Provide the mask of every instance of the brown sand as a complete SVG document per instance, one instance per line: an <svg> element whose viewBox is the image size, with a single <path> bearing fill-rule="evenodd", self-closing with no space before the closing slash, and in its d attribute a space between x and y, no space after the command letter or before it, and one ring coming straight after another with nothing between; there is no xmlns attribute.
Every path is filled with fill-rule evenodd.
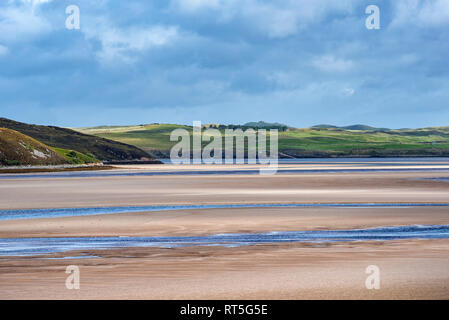
<svg viewBox="0 0 449 320"><path fill-rule="evenodd" d="M306 246L299 244L272 246L256 246L236 248L203 247L199 248L163 249L145 248L84 252L102 256L93 259L53 260L18 258L0 261L0 298L5 299L206 299L449 299L449 244L447 240L422 240L418 241L394 241L386 243L341 244L328 246ZM80 269L80 290L69 290L65 288L66 270L67 265L77 265ZM365 270L370 265L379 266L381 286L379 290L368 290L365 286L366 277Z"/></svg>
<svg viewBox="0 0 449 320"><path fill-rule="evenodd" d="M95 299L124 298L149 299L306 299L313 298L336 299L366 299L449 298L449 239L443 240L427 240L343 243L328 245L295 244L254 246L237 248L201 247L169 249L139 248L71 252L50 255L46 257L76 256L82 254L99 255L94 259L51 260L40 257L0 258L0 298L40 299L55 298ZM168 204L241 203L371 202L449 202L449 183L415 179L420 178L449 176L446 172L424 173L394 173L283 174L272 176L245 175L231 176L171 176L70 178L0 180L0 209ZM0 237L104 236L131 235L141 236L210 234L229 232L257 232L266 231L359 228L392 225L423 224L449 224L449 208L434 207L430 208L280 208L195 210L120 214L83 217L5 221L0 221ZM367 290L365 286L365 270L368 265L378 265L381 272L381 290ZM81 272L81 290L65 289L66 265L79 265Z"/></svg>
<svg viewBox="0 0 449 320"><path fill-rule="evenodd" d="M407 225L413 224L432 225L449 225L449 207L440 207L414 208L264 208L187 210L103 215L46 219L2 221L0 225L0 237L5 238L30 237L68 237L99 236L187 236L226 233L247 233L277 231L349 229Z"/></svg>
<svg viewBox="0 0 449 320"><path fill-rule="evenodd" d="M77 178L46 178L7 180L0 180L0 209L50 208L66 207L117 206L128 206L166 204L261 203L288 203L333 202L340 203L363 202L385 202L389 203L408 202L449 202L449 182L418 180L418 178L439 177L449 177L448 172L438 173L380 173L376 173L338 173L316 174L282 174L271 176L252 175L176 176L136 176Z"/></svg>

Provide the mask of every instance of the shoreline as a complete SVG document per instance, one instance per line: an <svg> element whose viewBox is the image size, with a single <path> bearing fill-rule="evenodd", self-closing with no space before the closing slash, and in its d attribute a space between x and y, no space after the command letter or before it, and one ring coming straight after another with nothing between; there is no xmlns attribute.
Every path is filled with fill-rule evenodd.
<svg viewBox="0 0 449 320"><path fill-rule="evenodd" d="M37 167L33 166L27 167L16 168L0 167L0 174L16 174L29 173L62 172L85 171L97 171L104 170L117 169L113 166L109 165L81 165L79 166L55 166Z"/></svg>

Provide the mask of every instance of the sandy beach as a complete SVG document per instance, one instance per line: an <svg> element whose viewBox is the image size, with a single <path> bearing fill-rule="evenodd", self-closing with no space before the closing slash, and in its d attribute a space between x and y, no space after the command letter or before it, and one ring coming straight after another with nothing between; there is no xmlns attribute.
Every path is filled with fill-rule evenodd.
<svg viewBox="0 0 449 320"><path fill-rule="evenodd" d="M257 245L236 247L124 248L69 251L29 257L0 257L0 298L7 299L449 299L449 239L417 240L370 241L330 243L294 243ZM249 175L204 175L134 176L22 178L0 180L0 210L14 209L185 204L292 203L447 203L449 198L449 182L428 179L449 176L439 163L441 171L427 172L280 173L273 176ZM449 225L449 207L388 207L384 208L248 208L179 210L97 215L93 216L0 221L0 238L132 236L178 236L308 230L339 230L410 225ZM65 288L67 265L78 265L81 272L81 290L69 290ZM366 268L370 265L377 265L381 273L381 290L369 290L365 288ZM122 166L115 170L135 172L141 170L175 170L167 166L144 166L140 168ZM281 165L310 169L310 164ZM343 167L367 167L371 165L348 164ZM82 259L75 256L90 255L95 257ZM327 164L321 166L338 167Z"/></svg>
<svg viewBox="0 0 449 320"><path fill-rule="evenodd" d="M448 201L449 184L445 181L425 180L429 178L449 177L449 170L440 172L377 172L355 173L314 173L294 174L282 173L264 176L256 174L248 175L180 175L158 176L109 176L64 178L64 176L53 178L20 178L0 180L0 209L53 208L105 206L136 206L140 205L242 203L340 203L363 202L404 203L410 202L435 203ZM128 170L134 173L140 170Z"/></svg>
<svg viewBox="0 0 449 320"><path fill-rule="evenodd" d="M428 208L258 208L234 209L210 209L133 213L60 218L25 220L17 220L1 221L0 228L0 235L7 238L56 237L120 236L195 236L228 233L255 233L275 231L358 229L388 226L417 225L449 225L449 207L430 207Z"/></svg>
<svg viewBox="0 0 449 320"><path fill-rule="evenodd" d="M447 240L433 241L422 240L384 243L344 244L317 247L294 244L286 246L257 246L236 248L154 249L136 249L97 251L101 258L64 260L55 260L20 258L0 261L1 299L223 299L449 299L449 258L447 254L449 245ZM375 264L381 269L381 288L377 290L366 290L365 283L367 266ZM80 266L80 290L69 290L65 288L66 268L69 264Z"/></svg>

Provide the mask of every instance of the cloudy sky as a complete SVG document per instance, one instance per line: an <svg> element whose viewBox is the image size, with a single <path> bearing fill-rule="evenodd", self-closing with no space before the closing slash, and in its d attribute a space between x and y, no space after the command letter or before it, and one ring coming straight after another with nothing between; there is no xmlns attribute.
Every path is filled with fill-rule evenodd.
<svg viewBox="0 0 449 320"><path fill-rule="evenodd" d="M449 125L449 0L128 0L0 0L0 116L26 122L67 126L117 125L162 122L191 124L194 119L206 123L241 123L260 120L280 122L300 127L323 123L342 125L360 123L391 128ZM380 6L381 30L368 30L365 25L367 5ZM75 4L80 8L80 30L66 29L66 7Z"/></svg>

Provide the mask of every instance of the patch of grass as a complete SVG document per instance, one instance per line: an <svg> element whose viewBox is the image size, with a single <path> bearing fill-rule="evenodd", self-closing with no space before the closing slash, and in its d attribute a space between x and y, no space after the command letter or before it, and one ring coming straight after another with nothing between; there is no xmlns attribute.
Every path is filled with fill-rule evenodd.
<svg viewBox="0 0 449 320"><path fill-rule="evenodd" d="M81 164L96 163L101 162L97 159L92 155L88 155L72 150L63 149L59 148L53 148L57 153L63 156L66 160L72 164Z"/></svg>
<svg viewBox="0 0 449 320"><path fill-rule="evenodd" d="M16 160L9 160L8 159L4 160L4 161L7 166L19 166L21 164L20 161Z"/></svg>

